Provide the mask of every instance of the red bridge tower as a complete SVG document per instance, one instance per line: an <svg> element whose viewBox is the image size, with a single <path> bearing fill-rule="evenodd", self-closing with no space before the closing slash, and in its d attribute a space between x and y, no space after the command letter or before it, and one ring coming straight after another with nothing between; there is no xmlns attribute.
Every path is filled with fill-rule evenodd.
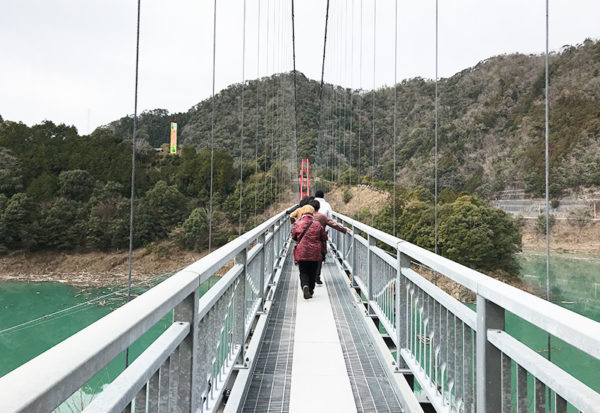
<svg viewBox="0 0 600 413"><path fill-rule="evenodd" d="M308 159L302 159L301 169L300 174L300 182L299 199L301 200L304 195L309 196L310 194L310 188L309 167L309 163Z"/></svg>

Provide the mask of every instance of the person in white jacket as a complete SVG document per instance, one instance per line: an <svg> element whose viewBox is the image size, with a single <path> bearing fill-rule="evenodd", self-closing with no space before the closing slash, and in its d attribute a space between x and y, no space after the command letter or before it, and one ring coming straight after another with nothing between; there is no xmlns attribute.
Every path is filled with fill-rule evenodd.
<svg viewBox="0 0 600 413"><path fill-rule="evenodd" d="M332 213L332 209L330 205L327 201L324 200L324 193L322 190L318 190L315 194L315 200L319 201L320 207L319 212L322 214L326 215L329 219L333 219Z"/></svg>
<svg viewBox="0 0 600 413"><path fill-rule="evenodd" d="M330 220L333 218L331 205L326 201L324 199L324 193L321 189L315 192L315 200L319 202L320 207L319 212L324 215ZM329 228L326 226L326 232L329 237L330 235ZM323 262L324 262L326 256L323 256ZM322 283L320 282L317 284L322 285Z"/></svg>

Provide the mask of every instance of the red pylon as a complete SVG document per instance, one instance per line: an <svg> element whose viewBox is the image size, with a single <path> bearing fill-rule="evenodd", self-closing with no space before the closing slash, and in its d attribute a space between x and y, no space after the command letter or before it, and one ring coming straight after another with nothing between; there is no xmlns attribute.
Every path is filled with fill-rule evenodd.
<svg viewBox="0 0 600 413"><path fill-rule="evenodd" d="M309 163L308 159L302 159L300 175L300 182L299 199L301 200L304 195L309 196L310 194L310 188L309 167ZM306 184L306 191L304 190Z"/></svg>

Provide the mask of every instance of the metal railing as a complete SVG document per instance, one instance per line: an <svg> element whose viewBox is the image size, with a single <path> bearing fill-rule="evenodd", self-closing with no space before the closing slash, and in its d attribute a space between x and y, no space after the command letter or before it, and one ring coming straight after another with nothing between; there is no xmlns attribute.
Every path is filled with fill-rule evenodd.
<svg viewBox="0 0 600 413"><path fill-rule="evenodd" d="M145 293L0 379L0 412L49 412L56 408L166 315L173 311L173 324L156 340L86 407L85 412L147 411L212 412L218 408L229 380L235 378L233 371L246 368L248 360L245 355L246 342L252 339L252 328L263 307L281 260L285 254L291 227L284 212L276 216L184 269ZM233 260L233 266L205 295L199 296L200 285ZM262 338L255 333L257 341Z"/></svg>
<svg viewBox="0 0 600 413"><path fill-rule="evenodd" d="M566 412L568 403L578 411L597 412L600 407L600 394L584 384L505 331L505 315L510 312L596 359L600 359L600 323L577 314L378 230L339 214L334 214L336 221L354 229L352 235L330 231L335 253L351 276L353 286L361 292L369 313L380 321L396 347L396 367L399 372L410 372L416 379L437 412ZM465 287L477 296L475 311L442 290L414 270L419 264ZM392 255L377 245L392 250Z"/></svg>

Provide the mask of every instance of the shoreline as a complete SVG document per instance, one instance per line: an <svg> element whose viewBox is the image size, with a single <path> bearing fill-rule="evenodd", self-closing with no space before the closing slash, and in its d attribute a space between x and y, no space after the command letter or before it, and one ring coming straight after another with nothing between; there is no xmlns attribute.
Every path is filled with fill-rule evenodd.
<svg viewBox="0 0 600 413"><path fill-rule="evenodd" d="M96 288L126 288L128 283L127 262L127 253L55 253L45 252L27 253L19 252L0 258L0 282L15 282L32 283L55 282L83 289ZM177 250L172 250L171 258L167 259L162 254L141 249L134 251L134 270L132 274L132 284L144 283L161 276L173 273L205 256L207 251L200 253ZM439 286L455 298L470 303L472 294L463 287L448 279L442 278L446 280L441 282ZM515 287L536 295L535 288L527 283L524 277L513 278L501 273L487 275ZM567 255L574 259L600 261L600 255L555 249L552 254ZM519 255L538 256L545 256L544 250L532 248L524 248ZM50 271L23 271L38 265L40 260L44 260L44 265L36 269L48 270L53 263L58 261L62 264ZM178 255L181 259L188 259L184 266L174 266L173 255ZM80 263L79 267L87 268L76 271L68 264L73 261ZM433 275L423 271L421 275L433 282ZM227 265L215 275L223 275L232 265ZM98 268L108 264L115 268L102 270ZM120 266L124 255L124 265ZM22 265L24 261L29 265ZM178 264L183 261L176 260Z"/></svg>
<svg viewBox="0 0 600 413"><path fill-rule="evenodd" d="M82 288L94 288L128 286L128 252L114 252L108 253L100 252L70 253L45 251L39 252L20 252L11 253L0 257L0 281L28 282L56 282ZM181 250L168 242L134 250L133 258L132 283L144 282L163 274L173 273L202 258L207 253Z"/></svg>
<svg viewBox="0 0 600 413"><path fill-rule="evenodd" d="M94 288L128 286L128 251L100 252L72 252L44 251L32 252L14 251L0 257L0 281L29 282L55 282L83 288ZM133 251L132 283L143 282L163 274L173 273L198 260L206 255L208 251L185 251L169 241L161 241ZM551 256L571 255L574 259L589 260L600 260L600 222L590 222L584 227L577 227L565 221L556 222L551 232ZM536 232L534 220L526 220L521 224L522 250L518 255L545 255L545 236ZM360 206L366 197L377 197L377 206L380 207L386 203L386 195L363 188L352 188L353 198L350 203L344 204L341 199L341 191L332 191L331 201L342 213L351 214L356 211L350 207ZM499 274L494 277L524 290L525 281L522 276L515 279ZM216 274L222 274L228 270L227 266Z"/></svg>

